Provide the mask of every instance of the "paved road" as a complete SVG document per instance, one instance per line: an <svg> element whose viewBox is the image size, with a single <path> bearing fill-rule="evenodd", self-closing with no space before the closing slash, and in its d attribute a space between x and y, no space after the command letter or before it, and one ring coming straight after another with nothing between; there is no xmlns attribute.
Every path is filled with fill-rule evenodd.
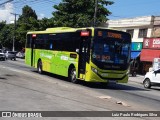
<svg viewBox="0 0 160 120"><path fill-rule="evenodd" d="M16 61L0 61L0 111L4 110L15 111L15 110L22 111L65 111L120 111L127 110L131 111L136 110L160 110L160 102L159 89L157 88L149 90L144 89L142 85L138 82L134 82L144 78L140 76L134 78L130 77L129 84L124 84L110 85L105 88L99 86L99 84L95 84L89 85L82 82L79 84L73 84L69 82L65 78L57 76L51 74L39 75L34 68L31 68L24 64L24 60L19 59ZM123 119L116 117L114 118L110 118L110 120L114 119ZM93 118L96 119L103 119L101 118ZM83 117L78 119L84 119ZM91 119L90 117L85 119ZM144 119L150 119L149 117ZM135 119L140 119L139 117ZM127 119L129 118L122 118Z"/></svg>

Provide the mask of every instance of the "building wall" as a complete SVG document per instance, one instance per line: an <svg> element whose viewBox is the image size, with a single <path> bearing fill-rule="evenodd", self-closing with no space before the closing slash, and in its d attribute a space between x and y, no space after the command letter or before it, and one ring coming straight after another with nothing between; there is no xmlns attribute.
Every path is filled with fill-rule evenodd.
<svg viewBox="0 0 160 120"><path fill-rule="evenodd" d="M152 37L160 37L160 16L156 16L155 18L154 16L154 27Z"/></svg>
<svg viewBox="0 0 160 120"><path fill-rule="evenodd" d="M148 28L147 37L149 37L153 36L153 23L154 17L152 16L141 16L143 17L139 17L127 19L111 20L110 20L105 24L102 26L108 26L106 27L111 28L119 30L126 31L128 29L134 29L134 33L133 35L132 42L143 42L143 38L140 38L138 37L139 33L139 29Z"/></svg>

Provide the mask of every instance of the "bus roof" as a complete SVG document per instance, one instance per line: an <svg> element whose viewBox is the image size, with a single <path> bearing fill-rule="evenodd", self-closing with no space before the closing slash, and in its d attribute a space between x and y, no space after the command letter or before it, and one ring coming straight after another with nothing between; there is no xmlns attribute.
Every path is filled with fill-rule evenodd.
<svg viewBox="0 0 160 120"><path fill-rule="evenodd" d="M31 31L26 34L34 34L32 33L36 34L47 33L57 33L70 32L76 32L78 30L85 30L89 28L78 28L64 27L57 27L53 28L47 28L46 30L42 31Z"/></svg>
<svg viewBox="0 0 160 120"><path fill-rule="evenodd" d="M79 30L83 30L92 29L92 30L95 29L107 29L105 30L109 29L108 30L118 31L120 30L110 29L112 28L100 27L94 27L96 28L93 27L79 28L63 27L57 27L53 28L47 28L46 30L42 31L31 31L26 34L42 34L43 32L43 34L47 33L45 34L50 33L56 33L71 32L75 32ZM121 31L119 32L124 32L122 31Z"/></svg>

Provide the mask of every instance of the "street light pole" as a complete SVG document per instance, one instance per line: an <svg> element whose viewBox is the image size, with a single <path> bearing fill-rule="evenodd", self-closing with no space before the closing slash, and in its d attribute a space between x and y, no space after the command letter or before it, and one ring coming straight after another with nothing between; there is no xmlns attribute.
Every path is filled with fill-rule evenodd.
<svg viewBox="0 0 160 120"><path fill-rule="evenodd" d="M14 28L13 41L13 46L12 51L15 51L15 37L16 39L15 35L16 37L15 31L16 33L16 16L20 14L12 13L10 14L13 14L15 17L14 24Z"/></svg>

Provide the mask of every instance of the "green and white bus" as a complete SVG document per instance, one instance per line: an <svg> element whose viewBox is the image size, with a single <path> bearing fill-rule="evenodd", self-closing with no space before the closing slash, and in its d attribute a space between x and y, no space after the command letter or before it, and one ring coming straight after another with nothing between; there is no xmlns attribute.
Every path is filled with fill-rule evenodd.
<svg viewBox="0 0 160 120"><path fill-rule="evenodd" d="M49 28L44 31L38 31L28 32L27 35L26 45L25 52L25 63L36 68L40 74L44 71L67 77L70 81L75 83L79 80L83 80L89 82L98 82L109 83L107 82L128 83L128 74L130 58L130 54L131 40L130 34L120 31L103 28L95 28L91 27L85 28L78 28L60 27L55 28Z"/></svg>

